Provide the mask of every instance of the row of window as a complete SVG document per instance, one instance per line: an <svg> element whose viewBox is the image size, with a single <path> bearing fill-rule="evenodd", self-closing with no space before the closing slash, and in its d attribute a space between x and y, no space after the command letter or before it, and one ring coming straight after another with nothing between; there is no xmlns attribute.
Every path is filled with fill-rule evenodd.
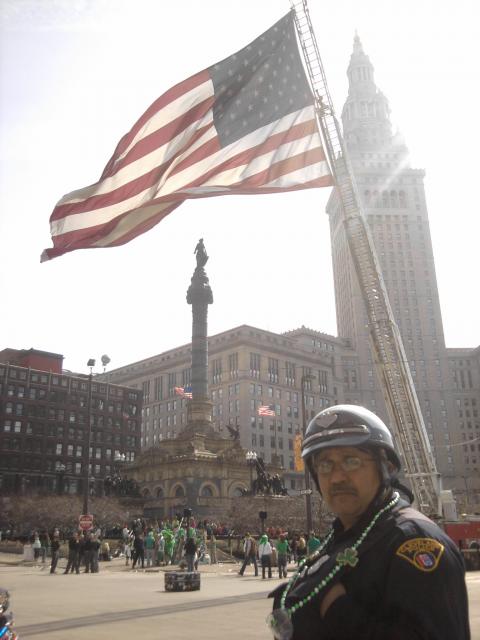
<svg viewBox="0 0 480 640"><path fill-rule="evenodd" d="M90 423L93 428L121 429L126 426L129 432L134 432L137 430L137 422L133 420L91 415ZM23 411L12 407L5 407L5 414L20 417L46 418L57 423L61 423L65 421L64 411L60 409L49 409L48 412L43 411L36 407L32 411L28 411L25 417ZM44 432L50 435L63 435L64 427L60 425L48 425L45 431L43 423L39 423L29 421L25 423L25 428L31 430L36 424L36 432ZM77 424L86 426L87 414L70 412L68 416L68 423L72 425ZM22 421L8 419L4 421L4 428Z"/></svg>
<svg viewBox="0 0 480 640"><path fill-rule="evenodd" d="M23 459L23 467L29 471L35 471L58 472L62 463L66 469L62 469L62 473L66 475L70 474L83 475L84 471L84 467L83 463L79 462L66 461L65 463L41 457L31 456ZM108 475L114 471L114 467L110 465L90 464L90 474L102 477ZM10 455L3 458L2 463L2 469L18 470L21 464L21 460L16 456ZM135 456L134 452L128 452L129 461L134 461Z"/></svg>
<svg viewBox="0 0 480 640"><path fill-rule="evenodd" d="M377 191L364 190L364 201L367 206L373 206L377 208L383 207L384 208L404 208L408 207L406 193L402 191L397 192L396 190L384 191L381 192Z"/></svg>
<svg viewBox="0 0 480 640"><path fill-rule="evenodd" d="M66 388L76 390L78 389L87 391L89 386L88 378L84 380L67 376L60 376L56 374L29 370L31 369L0 366L0 378L6 378L14 380L18 380L26 382ZM127 390L121 387L93 382L91 387L93 393L97 393L106 394L120 398L126 397L132 401L137 402L139 398L138 392L131 390Z"/></svg>
<svg viewBox="0 0 480 640"><path fill-rule="evenodd" d="M41 440L30 438L23 439L17 438L4 438L2 441L2 448L6 451L19 451L39 453L44 453L47 455L66 455L70 457L82 458L84 454L84 449L83 445L72 444L54 443L47 442L46 444ZM101 459L103 458L112 459L118 451L108 448L97 447L91 446L89 456L90 458ZM137 438L127 438L124 444L128 447L137 447Z"/></svg>
<svg viewBox="0 0 480 640"><path fill-rule="evenodd" d="M302 380L306 389L313 389L312 380L316 380L321 393L327 393L328 385L328 372L320 369L317 376L313 376L310 368L302 367L301 377L297 373L295 364L286 360L284 369L280 368L279 359L267 357L267 381L273 384L278 384L282 382L280 372L285 371L283 383L288 386L295 387L298 381ZM178 389L177 374L181 373L183 389L191 383L191 369L186 369L181 372L173 372L166 374L168 378L167 397L174 398ZM217 385L222 383L223 368L222 359L212 359L211 366L211 384ZM250 368L248 372L250 377L259 379L261 373L262 355L257 353L250 353ZM154 379L154 393L153 402L163 401L163 376L159 376ZM228 355L230 380L238 376L238 353ZM142 381L143 396L145 404L149 404L151 400L151 380ZM228 385L228 395L238 395L240 391L240 383ZM223 389L211 391L212 401L214 402L223 395ZM177 400L172 400L166 403L167 411L172 410L172 404ZM312 340L313 344L323 345L328 346L326 342ZM268 388L268 394L273 398L273 388ZM161 411L164 405L159 405L157 411Z"/></svg>

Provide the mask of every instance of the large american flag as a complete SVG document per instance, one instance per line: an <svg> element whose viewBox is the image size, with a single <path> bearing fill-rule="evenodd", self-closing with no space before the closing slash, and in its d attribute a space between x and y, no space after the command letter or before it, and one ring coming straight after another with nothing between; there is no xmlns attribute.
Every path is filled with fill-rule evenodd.
<svg viewBox="0 0 480 640"><path fill-rule="evenodd" d="M315 118L314 101L297 47L293 10L242 50L173 87L156 100L120 142L97 183L66 195L58 202L50 218L51 233L54 247L43 251L42 261L82 248L110 247L124 244L153 227L186 199L232 194L270 193L333 185L333 181L326 160Z"/></svg>
<svg viewBox="0 0 480 640"><path fill-rule="evenodd" d="M258 408L257 412L259 416L275 416L276 414L274 405L263 405Z"/></svg>

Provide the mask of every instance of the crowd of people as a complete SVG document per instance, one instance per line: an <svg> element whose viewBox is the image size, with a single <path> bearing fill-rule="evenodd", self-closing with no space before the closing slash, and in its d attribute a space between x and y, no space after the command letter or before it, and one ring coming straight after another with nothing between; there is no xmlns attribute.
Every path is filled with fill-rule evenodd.
<svg viewBox="0 0 480 640"><path fill-rule="evenodd" d="M238 574L243 576L247 566L253 564L255 577L259 575L258 562L262 570L262 579L266 578L268 572L268 578L272 578L272 567L277 566L279 579L286 578L288 564L293 563L298 565L306 555L313 553L321 544L321 540L313 531L308 534L289 533L279 528L269 528L265 533L261 534L257 540L247 531L243 541L243 562Z"/></svg>
<svg viewBox="0 0 480 640"><path fill-rule="evenodd" d="M110 548L107 540L101 540L97 532L84 532L80 531L72 534L68 540L68 549L67 564L63 574L74 573L79 574L81 569L86 573L99 573L99 559L110 560ZM44 564L48 555L51 559L50 568L50 574L56 574L62 541L59 529L55 529L51 534L34 532L32 546L35 561L41 560Z"/></svg>
<svg viewBox="0 0 480 640"><path fill-rule="evenodd" d="M192 570L198 568L199 563L207 562L211 564L217 564L217 536L231 535L231 530L225 525L205 521L195 522L194 518L184 519L177 517L170 520L148 524L144 519L138 518L130 524L126 523L121 530L121 540L111 548L105 533L100 530L64 532L57 528L51 532L34 530L29 540L33 550L34 561L45 563L50 558L50 573L56 573L58 562L62 548L67 556L67 565L64 573L97 573L99 569L99 560L109 561L114 557L125 557L125 566L131 566L132 569L175 564L186 565ZM68 546L65 551L65 542Z"/></svg>
<svg viewBox="0 0 480 640"><path fill-rule="evenodd" d="M170 521L164 521L148 526L143 519L136 519L129 528L126 524L122 531L122 551L127 566L131 564L132 569L139 567L164 566L177 563L186 562L189 570L197 569L199 562L207 561L212 564L217 564L217 540L216 535L221 535L228 529L209 524L205 521L197 523L192 517L184 520L176 518Z"/></svg>
<svg viewBox="0 0 480 640"><path fill-rule="evenodd" d="M52 532L33 531L31 542L35 561L45 563L50 557L50 573L57 573L61 549L67 560L64 573L98 573L100 561L108 561L115 557L124 558L125 566L135 570L158 566L177 565L190 571L197 570L199 564L218 564L217 538L232 537L233 531L227 526L205 521L197 521L192 517L187 519L179 517L164 521L149 523L140 518L125 524L121 530L121 539L111 547L101 530L65 532L55 528ZM244 561L238 574L243 575L247 566L253 564L257 576L259 565L262 569L262 577L272 577L272 567L277 566L279 578L286 577L288 563L297 564L320 545L320 539L312 532L308 534L291 534L280 528L270 527L256 539L247 532L240 544ZM238 551L238 544L236 550L231 543L230 551Z"/></svg>

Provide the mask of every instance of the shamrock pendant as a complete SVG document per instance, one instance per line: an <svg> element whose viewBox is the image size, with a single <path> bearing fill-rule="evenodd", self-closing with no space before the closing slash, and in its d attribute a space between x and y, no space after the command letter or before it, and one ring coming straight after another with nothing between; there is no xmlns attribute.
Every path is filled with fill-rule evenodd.
<svg viewBox="0 0 480 640"><path fill-rule="evenodd" d="M356 549L352 548L346 548L344 551L339 553L336 558L336 563L341 566L345 566L348 565L352 567L355 567L359 561L358 556Z"/></svg>

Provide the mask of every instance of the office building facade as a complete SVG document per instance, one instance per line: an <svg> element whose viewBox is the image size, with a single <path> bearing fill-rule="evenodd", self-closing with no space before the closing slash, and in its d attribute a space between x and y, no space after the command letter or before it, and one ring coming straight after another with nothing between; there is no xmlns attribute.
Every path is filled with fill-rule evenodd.
<svg viewBox="0 0 480 640"><path fill-rule="evenodd" d="M139 390L98 381L95 377L76 375L62 371L63 356L33 349L23 350L6 349L0 353L0 493L5 494L26 494L59 493L82 494L86 476L86 465L89 464L90 492L102 495L104 478L114 472L115 456L125 455L125 461L133 461L140 449L142 394Z"/></svg>
<svg viewBox="0 0 480 640"><path fill-rule="evenodd" d="M424 186L424 170L410 167L406 143L400 135L392 132L388 101L375 84L373 67L357 35L348 69L349 91L342 113L344 137L354 173L360 200L372 236L396 323L400 331L438 469L442 475L445 488L454 488L462 503L467 498L463 477L469 475L476 488L468 497L472 505L478 500L479 483L473 479L480 476L480 448L478 352L473 349L446 349ZM357 355L355 365L347 376L354 376L359 402L387 418L383 394L377 379L369 342L367 317L342 223L336 194L332 193L327 208L330 224L338 335L349 340ZM465 411L470 413L469 420L465 420Z"/></svg>

